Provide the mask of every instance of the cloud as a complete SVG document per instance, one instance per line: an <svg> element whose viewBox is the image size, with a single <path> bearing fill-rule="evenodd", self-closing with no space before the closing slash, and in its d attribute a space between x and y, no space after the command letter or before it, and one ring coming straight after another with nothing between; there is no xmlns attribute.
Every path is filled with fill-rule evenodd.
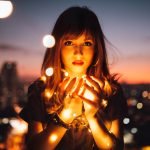
<svg viewBox="0 0 150 150"><path fill-rule="evenodd" d="M35 49L37 50L34 49L28 49L20 46L8 44L2 43L4 44L0 44L0 52L5 52L3 53L7 52L5 53L12 52L16 52L21 54L32 55L41 55L44 53L40 50Z"/></svg>
<svg viewBox="0 0 150 150"><path fill-rule="evenodd" d="M2 43L4 44L0 44L0 51L2 52L15 51L24 51L24 49L20 47L15 45L8 44Z"/></svg>

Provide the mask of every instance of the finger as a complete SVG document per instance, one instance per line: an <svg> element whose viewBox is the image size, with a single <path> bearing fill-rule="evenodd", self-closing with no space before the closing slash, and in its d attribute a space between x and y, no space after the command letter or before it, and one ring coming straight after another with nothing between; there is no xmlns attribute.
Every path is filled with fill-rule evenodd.
<svg viewBox="0 0 150 150"><path fill-rule="evenodd" d="M92 95L90 94L94 95L91 97L95 97L93 98L96 99L100 96L97 96L100 94L98 92L94 90L94 88L89 86L88 84L84 84L85 89L86 89L84 93L84 95L86 91L88 95L89 94Z"/></svg>
<svg viewBox="0 0 150 150"><path fill-rule="evenodd" d="M62 90L66 89L67 85L69 84L70 78L71 77L68 77L64 79L59 85L60 90Z"/></svg>
<svg viewBox="0 0 150 150"><path fill-rule="evenodd" d="M93 76L90 76L94 81L98 83L101 89L103 88L104 84L101 80Z"/></svg>
<svg viewBox="0 0 150 150"><path fill-rule="evenodd" d="M82 96L79 96L80 99L84 102L85 102L91 106L97 107L99 105L97 103L86 98Z"/></svg>
<svg viewBox="0 0 150 150"><path fill-rule="evenodd" d="M83 78L81 78L77 80L79 81L76 83L76 85L75 89L72 94L73 95L74 95L78 94L84 82Z"/></svg>
<svg viewBox="0 0 150 150"><path fill-rule="evenodd" d="M65 92L65 90L68 84L69 84L70 78L68 77L66 78L59 84L58 89L59 95L64 96Z"/></svg>
<svg viewBox="0 0 150 150"><path fill-rule="evenodd" d="M99 84L97 83L99 82L97 82L90 77L88 75L86 78L86 82L89 86L94 87L95 90L99 93L101 90L101 88Z"/></svg>
<svg viewBox="0 0 150 150"><path fill-rule="evenodd" d="M70 93L71 94L74 89L75 85L77 79L75 78L73 78L69 83L66 88L66 93Z"/></svg>

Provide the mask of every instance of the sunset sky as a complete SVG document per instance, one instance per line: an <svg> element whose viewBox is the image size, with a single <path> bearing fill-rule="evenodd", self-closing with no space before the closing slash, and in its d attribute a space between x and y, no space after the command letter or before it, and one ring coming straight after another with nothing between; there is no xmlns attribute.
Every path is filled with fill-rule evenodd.
<svg viewBox="0 0 150 150"><path fill-rule="evenodd" d="M45 50L44 46L42 44L42 39L44 35L50 33L57 18L62 11L71 6L79 5L80 6L87 6L91 9L96 13L98 17L103 30L107 38L113 45L113 47L108 44L108 50L111 73L118 73L121 75L120 82L135 83L150 83L150 1L148 0L81 0L11 0L14 6L14 10L11 16L4 19L0 19L0 69L5 61L13 61L17 62L18 72L20 77L31 76L36 77L40 76L40 70Z"/></svg>

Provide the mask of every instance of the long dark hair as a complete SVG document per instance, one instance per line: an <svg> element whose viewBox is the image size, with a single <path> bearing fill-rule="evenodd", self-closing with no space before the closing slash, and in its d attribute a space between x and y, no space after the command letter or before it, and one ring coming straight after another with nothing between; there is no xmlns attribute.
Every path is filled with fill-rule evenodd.
<svg viewBox="0 0 150 150"><path fill-rule="evenodd" d="M64 11L58 18L55 24L53 29L52 34L55 38L56 42L55 46L52 48L47 48L42 66L41 73L43 75L45 74L45 70L49 67L53 67L54 69L54 74L48 80L49 87L53 94L57 86L62 79L61 71L62 65L60 53L61 51L62 40L68 36L72 35L76 37L84 33L90 34L93 38L95 42L95 52L92 64L88 67L87 73L88 75L92 75L100 79L104 82L105 81L110 81L112 77L111 76L109 72L108 66L106 49L105 44L105 37L102 30L97 17L94 12L89 9L86 7L81 7L75 6L77 7L71 7ZM111 89L111 85L110 88L108 89Z"/></svg>

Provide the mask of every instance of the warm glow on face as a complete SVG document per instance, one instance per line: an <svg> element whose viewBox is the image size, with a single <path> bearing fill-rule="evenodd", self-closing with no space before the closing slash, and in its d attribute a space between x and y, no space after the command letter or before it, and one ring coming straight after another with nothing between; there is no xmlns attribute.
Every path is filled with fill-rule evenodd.
<svg viewBox="0 0 150 150"><path fill-rule="evenodd" d="M58 136L55 134L51 134L49 138L50 143L51 142L55 142L57 140Z"/></svg>
<svg viewBox="0 0 150 150"><path fill-rule="evenodd" d="M45 72L47 76L52 76L54 72L53 68L52 67L48 67L50 68L47 68Z"/></svg>
<svg viewBox="0 0 150 150"><path fill-rule="evenodd" d="M0 18L5 18L11 15L11 14L13 10L13 6L11 1L2 1L4 0L0 1Z"/></svg>
<svg viewBox="0 0 150 150"><path fill-rule="evenodd" d="M43 45L47 48L52 48L55 44L55 38L51 35L45 35L43 38Z"/></svg>
<svg viewBox="0 0 150 150"><path fill-rule="evenodd" d="M61 52L61 56L62 62L66 71L68 72L70 77L76 77L76 76L80 77L84 74L86 74L87 69L91 64L94 54L94 42L91 35L87 36L84 32L82 35L74 38L70 37L67 37L69 38L63 40L62 45Z"/></svg>

